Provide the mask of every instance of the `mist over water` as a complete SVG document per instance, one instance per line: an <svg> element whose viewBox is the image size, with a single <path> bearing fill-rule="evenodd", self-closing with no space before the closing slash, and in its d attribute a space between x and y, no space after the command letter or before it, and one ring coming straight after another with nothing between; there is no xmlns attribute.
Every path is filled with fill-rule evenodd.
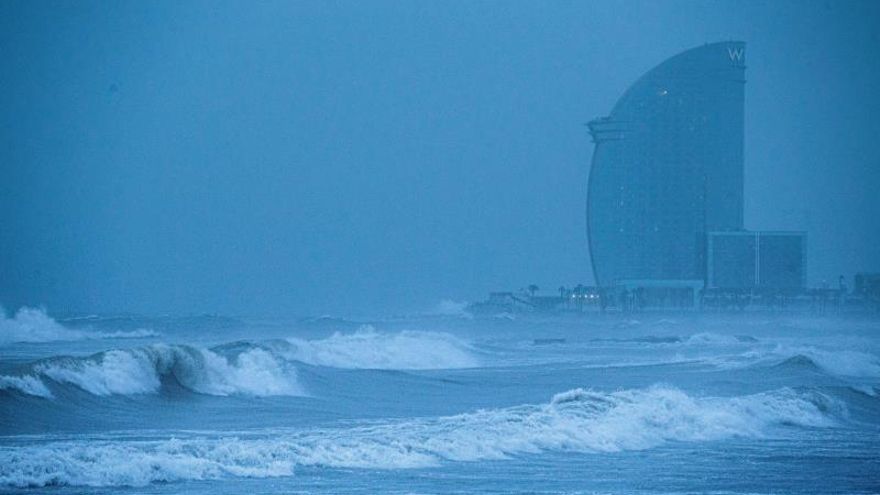
<svg viewBox="0 0 880 495"><path fill-rule="evenodd" d="M652 480L648 492L708 491L812 493L816 490L866 494L876 490L876 443L880 438L880 357L874 320L772 315L591 316L527 316L499 319L432 311L410 317L358 322L331 317L218 323L216 319L92 318L61 323L41 310L25 309L4 324L17 321L15 336L0 345L0 483L6 491L48 490L63 492L85 488L116 493L149 486L151 491L215 493L244 482L260 491L336 493L343 484L357 491L455 491L450 475L500 489L575 493L587 486L602 491L626 491L632 481L611 474L623 469ZM536 464L555 481L533 479L526 473ZM143 327L135 337L106 326ZM816 477L793 476L806 462ZM69 353L72 338L84 347ZM203 327L215 323L208 342ZM720 476L700 478L701 469Z"/></svg>
<svg viewBox="0 0 880 495"><path fill-rule="evenodd" d="M441 300L473 301L494 290L515 290L533 282L552 294L561 285L593 283L585 228L585 203L593 144L584 123L609 113L622 92L647 71L670 56L707 43L741 39L746 43L744 217L749 230L807 230L809 285L816 286L864 271L880 271L876 247L880 243L879 148L880 70L876 65L878 4L872 1L559 2L550 7L517 1L503 7L471 2L408 3L382 0L348 5L306 1L261 4L152 2L148 5L88 1L71 4L10 0L0 6L1 95L0 206L5 224L0 233L0 302L9 308L44 305L56 313L214 314L264 316L339 314L367 316L423 312Z"/></svg>
<svg viewBox="0 0 880 495"><path fill-rule="evenodd" d="M880 123L880 2L869 0L567 1L210 1L4 0L0 8L0 495L472 494L878 494L880 489L880 278Z"/></svg>

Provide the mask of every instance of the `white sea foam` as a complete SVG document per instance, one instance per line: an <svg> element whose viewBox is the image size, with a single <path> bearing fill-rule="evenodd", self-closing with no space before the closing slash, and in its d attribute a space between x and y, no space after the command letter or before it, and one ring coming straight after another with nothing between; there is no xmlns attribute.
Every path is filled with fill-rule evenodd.
<svg viewBox="0 0 880 495"><path fill-rule="evenodd" d="M295 368L260 348L250 349L231 359L206 349L187 346L175 346L157 344L135 349L107 351L88 358L66 358L49 360L34 366L34 372L59 383L71 384L95 395L123 395L157 393L161 386L161 378L166 375L173 376L181 385L196 392L213 395L245 394L259 396L282 395L299 395L303 393L297 382Z"/></svg>
<svg viewBox="0 0 880 495"><path fill-rule="evenodd" d="M737 345L745 343L752 343L758 341L752 337L746 336L740 336L720 334L709 332L701 332L689 336L686 338L682 339L682 343L692 345Z"/></svg>
<svg viewBox="0 0 880 495"><path fill-rule="evenodd" d="M98 332L90 331L85 334L90 338L113 339L131 339L151 337L156 337L160 335L158 332L145 328L135 329L136 330L126 331Z"/></svg>
<svg viewBox="0 0 880 495"><path fill-rule="evenodd" d="M22 307L12 317L8 317L5 311L0 306L0 345L24 342L47 342L110 338L142 338L159 335L150 329L139 329L131 331L123 331L103 332L80 330L65 327L48 315L45 310L37 308Z"/></svg>
<svg viewBox="0 0 880 495"><path fill-rule="evenodd" d="M0 390L13 390L27 395L31 395L46 398L52 398L52 393L38 377L32 375L14 376L0 375Z"/></svg>
<svg viewBox="0 0 880 495"><path fill-rule="evenodd" d="M740 437L762 438L778 428L834 426L837 415L846 413L842 405L823 394L785 389L734 398L698 398L666 385L609 393L578 389L558 394L548 403L479 411L452 416L398 421L348 428L291 432L287 430L250 434L243 438L203 437L146 441L81 441L0 448L0 486L84 485L89 486L143 485L151 482L243 476L260 477L292 475L296 466L319 466L345 468L399 469L435 466L445 462L493 460L548 451L597 453L647 449L670 441L693 442Z"/></svg>
<svg viewBox="0 0 880 495"><path fill-rule="evenodd" d="M365 326L353 333L343 334L338 332L325 339L317 340L308 340L293 338L287 340L295 347L289 352L289 357L309 364L342 368L377 369L443 369L476 367L479 363L472 348L465 342L449 334L433 332L405 331L394 333L377 332L372 326Z"/></svg>
<svg viewBox="0 0 880 495"><path fill-rule="evenodd" d="M193 346L157 344L137 348L111 350L84 358L67 357L50 359L34 365L32 377L8 377L10 381L4 388L14 388L23 393L45 397L52 396L42 379L48 379L61 384L70 384L95 395L124 395L157 393L161 389L163 376L173 376L181 385L195 392L213 395L242 394L260 396L285 395L303 395L304 391L298 383L293 360L318 365L346 368L395 369L435 369L471 367L479 365L474 353L466 343L448 334L427 332L380 333L371 328L363 328L352 334L336 334L321 340L290 339L290 346L273 352L261 347L250 348L233 357L226 357L218 352Z"/></svg>
<svg viewBox="0 0 880 495"><path fill-rule="evenodd" d="M258 447L251 442L240 442L234 439L207 441L180 441L172 439L167 441L145 442L61 442L42 447L27 447L23 449L0 448L0 456L4 461L0 469L0 486L39 487L58 485L83 486L141 486L154 482L168 482L182 480L216 479L222 476L265 477L292 474L293 464L280 456L276 457L278 446L274 448L270 440Z"/></svg>
<svg viewBox="0 0 880 495"><path fill-rule="evenodd" d="M77 340L87 338L87 334L82 331L66 328L58 323L48 315L43 309L22 307L12 317L8 317L5 311L0 310L0 344L5 344L17 342L42 342L72 340Z"/></svg>

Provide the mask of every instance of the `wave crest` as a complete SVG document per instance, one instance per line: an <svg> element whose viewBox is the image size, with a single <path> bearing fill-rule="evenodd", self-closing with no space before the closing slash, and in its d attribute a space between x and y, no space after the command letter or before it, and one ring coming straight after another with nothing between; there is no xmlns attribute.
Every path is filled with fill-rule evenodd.
<svg viewBox="0 0 880 495"><path fill-rule="evenodd" d="M452 416L408 420L348 428L296 432L272 431L246 438L197 437L186 439L142 441L79 441L17 447L0 447L0 485L11 486L81 485L96 486L144 485L151 482L241 476L262 477L291 475L296 466L323 466L343 468L399 469L436 466L444 462L487 460L551 450L597 453L647 449L671 441L693 442L738 437L763 437L774 427L824 427L836 425L835 414L845 414L845 408L832 398L816 392L799 392L788 389L731 398L699 398L667 385L647 388L607 393L577 388L557 395L548 403L479 411Z"/></svg>
<svg viewBox="0 0 880 495"><path fill-rule="evenodd" d="M880 359L876 356L866 352L851 350L826 350L813 347L800 347L789 350L777 351L797 357L803 357L831 374L841 376L867 378L875 378L880 377Z"/></svg>
<svg viewBox="0 0 880 495"><path fill-rule="evenodd" d="M468 312L467 309L469 303L460 301L456 301L448 299L444 299L437 303L429 314L439 316L457 317L469 319L473 318L473 315Z"/></svg>
<svg viewBox="0 0 880 495"><path fill-rule="evenodd" d="M415 370L465 368L474 367L479 364L471 347L463 341L449 334L433 332L405 331L394 333L379 333L371 326L364 326L353 333L345 334L337 332L325 339L318 340L288 339L293 348L290 352L290 357L308 364L341 368L368 369L406 369Z"/></svg>
<svg viewBox="0 0 880 495"><path fill-rule="evenodd" d="M0 306L0 346L15 343L34 343L91 339L134 338L155 337L157 333L148 329L138 329L130 331L98 332L81 330L69 328L59 323L47 314L45 310L37 308L22 307L12 317L8 317L5 311Z"/></svg>
<svg viewBox="0 0 880 495"><path fill-rule="evenodd" d="M772 349L751 351L738 356L736 361L719 363L722 367L735 368L746 366L762 368L769 366L784 369L806 369L821 372L843 378L880 378L880 358L868 352L845 349L826 349L810 346L792 346L778 345Z"/></svg>
<svg viewBox="0 0 880 495"><path fill-rule="evenodd" d="M351 334L336 333L325 339L314 340L290 339L286 341L267 341L260 343L236 342L208 349L186 345L154 344L138 348L109 350L87 357L55 357L31 365L31 375L15 376L0 376L0 389L48 398L53 396L43 379L75 386L94 395L105 396L114 395L153 394L161 390L163 377L173 377L180 385L194 392L221 396L239 394L259 396L300 395L305 394L297 381L296 362L320 366L357 369L441 369L475 367L478 362L468 344L450 335L441 333L405 331L397 333L378 333L371 327L364 327Z"/></svg>
<svg viewBox="0 0 880 495"><path fill-rule="evenodd" d="M8 317L4 310L0 310L0 344L5 344L19 342L45 342L83 339L88 336L85 332L64 327L49 316L43 309L22 307L12 317Z"/></svg>
<svg viewBox="0 0 880 495"><path fill-rule="evenodd" d="M0 375L0 390L14 390L27 395L31 395L44 398L53 398L52 394L43 382L37 377L32 375L14 376Z"/></svg>
<svg viewBox="0 0 880 495"><path fill-rule="evenodd" d="M709 332L700 332L683 339L682 342L686 344L699 345L734 345L748 343L757 343L758 339L748 335L732 335L720 334Z"/></svg>
<svg viewBox="0 0 880 495"><path fill-rule="evenodd" d="M140 348L108 351L86 358L54 358L37 364L32 368L35 376L3 377L10 380L29 380L28 385L15 387L19 392L46 397L52 397L45 385L37 376L47 378L57 383L73 385L91 394L100 396L115 395L151 394L160 391L163 376L174 377L183 387L198 393L223 396L237 394L260 396L285 395L302 395L302 390L297 382L294 368L262 348L251 348L230 359L207 349L179 345L156 344Z"/></svg>

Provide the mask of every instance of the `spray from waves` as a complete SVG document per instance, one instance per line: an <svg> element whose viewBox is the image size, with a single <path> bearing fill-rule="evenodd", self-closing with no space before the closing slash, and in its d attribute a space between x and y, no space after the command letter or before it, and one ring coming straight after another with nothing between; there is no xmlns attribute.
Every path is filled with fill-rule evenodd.
<svg viewBox="0 0 880 495"><path fill-rule="evenodd" d="M304 395L296 379L296 371L291 364L258 347L253 347L230 359L207 349L181 345L156 344L140 348L108 351L85 358L54 358L40 362L32 367L31 374L20 376L0 376L0 387L17 390L22 393L48 398L53 397L43 379L47 379L59 384L73 385L91 394L101 396L116 395L155 394L161 389L163 376L173 377L181 386L198 393L222 396L238 394L255 396Z"/></svg>
<svg viewBox="0 0 880 495"><path fill-rule="evenodd" d="M5 310L0 312L0 344L4 344L16 342L43 342L63 340L77 340L87 338L87 334L82 331L66 328L47 315L44 310L35 308L21 307L12 318L8 317Z"/></svg>
<svg viewBox="0 0 880 495"><path fill-rule="evenodd" d="M430 315L445 316L457 317L470 319L474 316L466 310L469 303L445 299L437 304L429 313Z"/></svg>
<svg viewBox="0 0 880 495"><path fill-rule="evenodd" d="M354 333L344 334L338 332L325 339L317 340L287 339L294 346L289 352L289 357L309 364L341 368L372 369L404 369L417 370L462 368L477 367L479 363L472 348L465 342L449 334L433 332L405 331L394 333L379 333L371 326L363 326Z"/></svg>
<svg viewBox="0 0 880 495"><path fill-rule="evenodd" d="M0 345L25 342L45 342L108 338L139 338L157 336L152 330L140 329L131 331L99 332L87 331L68 328L60 324L48 315L43 309L22 307L10 318L0 306Z"/></svg>
<svg viewBox="0 0 880 495"><path fill-rule="evenodd" d="M818 392L781 389L765 393L729 398L697 398L667 385L608 393L577 389L555 395L549 403L479 411L453 416L405 420L347 428L300 431L279 430L228 437L210 436L149 440L80 440L0 448L0 486L35 487L54 485L95 486L140 486L159 481L215 479L229 476L268 477L292 475L296 466L317 466L339 468L396 469L431 467L447 462L495 460L550 451L567 451L594 454L651 448L670 441L689 442L720 440L735 437L760 438L772 433L774 428L833 427L845 412L844 405Z"/></svg>

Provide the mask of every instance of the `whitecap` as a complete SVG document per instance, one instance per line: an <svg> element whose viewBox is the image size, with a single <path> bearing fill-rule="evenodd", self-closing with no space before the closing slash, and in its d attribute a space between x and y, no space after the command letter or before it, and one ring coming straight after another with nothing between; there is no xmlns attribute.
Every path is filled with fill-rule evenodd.
<svg viewBox="0 0 880 495"><path fill-rule="evenodd" d="M157 344L140 348L108 351L85 358L58 358L45 361L34 366L35 373L60 383L73 385L92 394L101 396L114 395L153 394L160 390L163 376L172 376L183 386L195 392L220 396L237 394L259 396L288 395L304 395L303 389L298 385L295 367L260 348L252 348L230 359L207 349L178 345Z"/></svg>
<svg viewBox="0 0 880 495"><path fill-rule="evenodd" d="M372 369L443 369L476 367L479 362L469 344L449 334L436 332L404 331L393 333L378 332L371 326L363 326L356 332L344 334L338 332L325 339L311 340L292 338L287 340L295 347L287 353L289 358L315 365L343 368Z"/></svg>
<svg viewBox="0 0 880 495"><path fill-rule="evenodd" d="M37 377L32 375L16 376L0 375L0 390L13 390L27 395L31 395L44 398L52 398L53 396L51 392L41 380Z"/></svg>
<svg viewBox="0 0 880 495"><path fill-rule="evenodd" d="M22 307L11 318L0 307L0 344L6 344L20 342L42 342L76 340L87 338L87 333L79 330L70 329L63 326L50 317L43 309Z"/></svg>
<svg viewBox="0 0 880 495"><path fill-rule="evenodd" d="M21 307L12 317L8 317L0 306L0 345L6 345L14 343L35 343L92 339L121 339L154 337L160 335L154 331L144 328L128 331L98 332L69 328L59 323L40 308Z"/></svg>
<svg viewBox="0 0 880 495"><path fill-rule="evenodd" d="M658 385L650 388L604 392L578 388L555 395L550 402L471 412L452 416L391 421L344 428L299 431L273 430L237 437L207 436L175 439L61 442L12 448L0 446L0 485L23 487L55 485L92 486L118 486L143 485L158 481L214 479L229 476L267 477L292 475L296 466L318 466L340 468L405 469L435 466L448 462L494 460L549 451L565 451L589 454L648 449L669 442L719 441L736 437L761 438L773 434L775 428L835 426L846 407L822 393L787 389L730 398L692 396L674 387Z"/></svg>

